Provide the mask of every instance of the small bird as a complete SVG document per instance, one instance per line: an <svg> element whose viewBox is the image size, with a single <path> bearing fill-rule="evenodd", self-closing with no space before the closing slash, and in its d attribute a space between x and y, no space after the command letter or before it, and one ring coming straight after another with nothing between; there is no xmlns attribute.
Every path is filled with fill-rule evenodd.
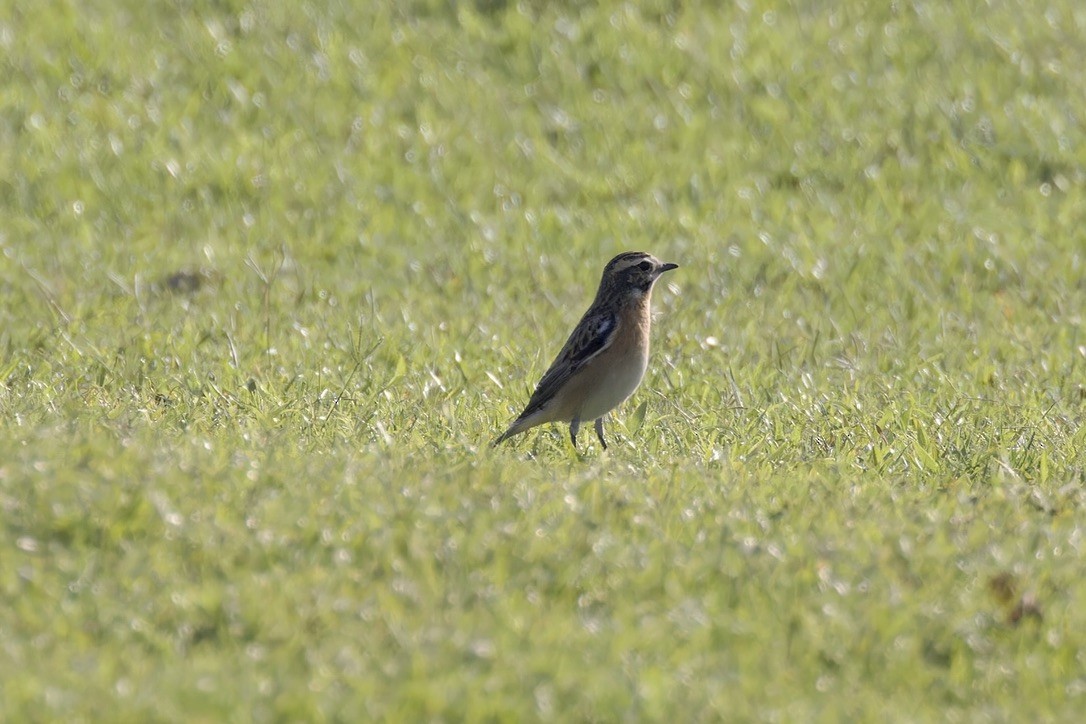
<svg viewBox="0 0 1086 724"><path fill-rule="evenodd" d="M603 417L628 398L640 384L648 364L651 320L650 302L653 285L662 274L679 266L673 263L664 263L645 252L627 252L614 257L606 266L594 301L573 331L559 354L538 384L525 409L496 441L494 445L535 426L549 422L568 422L571 441L575 447L578 430L582 422L594 420L596 433L603 448L608 448L603 433Z"/></svg>

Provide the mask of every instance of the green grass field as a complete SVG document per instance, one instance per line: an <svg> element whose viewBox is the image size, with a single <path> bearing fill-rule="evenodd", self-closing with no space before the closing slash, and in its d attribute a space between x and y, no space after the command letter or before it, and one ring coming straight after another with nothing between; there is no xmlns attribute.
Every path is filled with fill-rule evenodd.
<svg viewBox="0 0 1086 724"><path fill-rule="evenodd" d="M1075 721L1086 708L1086 10L1080 2L612 3L421 0L288 4L232 0L0 2L0 625L0 719L7 721L528 721ZM590 301L605 261L622 250L645 250L682 265L657 286L653 358L643 386L611 419L606 453L587 429L573 451L562 426L543 426L491 450Z"/></svg>

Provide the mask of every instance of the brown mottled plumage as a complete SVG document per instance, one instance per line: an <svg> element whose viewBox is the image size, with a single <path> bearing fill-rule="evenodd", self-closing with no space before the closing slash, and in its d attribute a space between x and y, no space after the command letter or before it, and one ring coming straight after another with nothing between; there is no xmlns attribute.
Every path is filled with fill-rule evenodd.
<svg viewBox="0 0 1086 724"><path fill-rule="evenodd" d="M630 396L640 383L647 367L651 321L650 303L652 286L662 273L677 268L676 264L662 263L650 254L639 252L627 252L612 259L606 266L594 301L571 334L562 350L538 384L525 409L494 444L540 424L557 421L570 423L570 437L575 447L577 432L582 421L594 420L596 433L603 447L607 447L603 434L603 417Z"/></svg>

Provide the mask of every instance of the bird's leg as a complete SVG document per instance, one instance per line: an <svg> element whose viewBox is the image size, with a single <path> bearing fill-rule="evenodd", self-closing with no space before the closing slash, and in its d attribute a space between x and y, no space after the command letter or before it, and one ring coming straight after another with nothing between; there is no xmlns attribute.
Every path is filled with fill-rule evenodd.
<svg viewBox="0 0 1086 724"><path fill-rule="evenodd" d="M576 440L576 436L580 426L580 420L575 418L571 421L569 429L570 434L570 438L572 442L574 448L576 449L577 445Z"/></svg>
<svg viewBox="0 0 1086 724"><path fill-rule="evenodd" d="M598 438L602 446L605 451L607 448L607 444L604 438L603 431L603 417L595 419L595 430Z"/></svg>

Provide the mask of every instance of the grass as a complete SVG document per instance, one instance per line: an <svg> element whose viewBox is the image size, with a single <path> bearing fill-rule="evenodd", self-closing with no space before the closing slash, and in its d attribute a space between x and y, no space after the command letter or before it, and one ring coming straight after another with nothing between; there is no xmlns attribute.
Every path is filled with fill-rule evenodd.
<svg viewBox="0 0 1086 724"><path fill-rule="evenodd" d="M1086 702L1083 551L1086 469L1086 240L1082 228L1086 174L1086 12L1076 3L801 3L411 3L23 2L1 2L0 175L0 525L0 668L3 720L585 720L1076 720ZM605 260L633 248L682 264L656 292L655 350L644 386L610 421L611 450L601 452L589 434L575 453L560 428L534 430L497 450L487 446L518 410L589 299Z"/></svg>

